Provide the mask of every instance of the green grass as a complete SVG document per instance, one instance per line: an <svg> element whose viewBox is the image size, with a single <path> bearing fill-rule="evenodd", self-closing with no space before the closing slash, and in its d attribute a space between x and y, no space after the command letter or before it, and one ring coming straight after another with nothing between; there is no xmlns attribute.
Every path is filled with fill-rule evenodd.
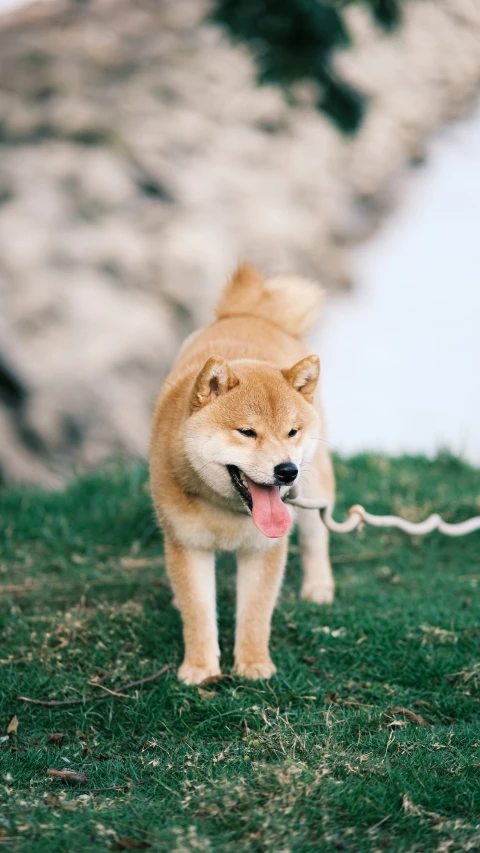
<svg viewBox="0 0 480 853"><path fill-rule="evenodd" d="M375 530L331 539L339 595L333 607L321 608L298 600L299 556L294 539L285 584L273 621L272 655L280 670L268 685L229 678L206 687L206 694L178 683L174 671L182 659L180 618L172 607L163 562L161 537L154 522L144 468L111 466L73 483L65 495L16 490L0 492L1 551L0 556L0 693L0 844L4 849L50 853L81 853L100 850L211 851L440 851L480 850L480 602L480 535L455 540L433 535L416 541L394 532ZM430 463L421 458L337 460L339 519L350 504L360 501L373 511L395 511L418 520L435 509L454 521L480 512L480 473L447 456ZM121 697L54 710L18 701L18 694L42 699L78 697L103 690L87 683L100 676L110 690L154 672L167 662L173 667L166 675ZM223 669L229 674L232 662L234 593L233 559L227 555L219 560L219 615ZM70 788L46 776L47 768L68 768L87 773L87 782ZM13 715L19 719L18 733L5 734Z"/></svg>

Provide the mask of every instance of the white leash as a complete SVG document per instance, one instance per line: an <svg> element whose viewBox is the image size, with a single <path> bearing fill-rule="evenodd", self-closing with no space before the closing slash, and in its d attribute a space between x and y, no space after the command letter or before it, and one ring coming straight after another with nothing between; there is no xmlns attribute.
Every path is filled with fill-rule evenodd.
<svg viewBox="0 0 480 853"><path fill-rule="evenodd" d="M393 515L381 516L367 512L362 505L356 504L349 509L347 519L343 522L338 522L333 519L328 504L319 500L292 496L291 498L286 497L285 502L303 509L315 509L319 510L322 520L329 530L338 533L348 533L360 528L365 524L377 527L392 527L402 530L411 535L425 535L436 530L447 536L456 537L466 535L480 529L480 516L473 517L463 522L453 524L445 521L437 514L432 514L422 522L414 523Z"/></svg>

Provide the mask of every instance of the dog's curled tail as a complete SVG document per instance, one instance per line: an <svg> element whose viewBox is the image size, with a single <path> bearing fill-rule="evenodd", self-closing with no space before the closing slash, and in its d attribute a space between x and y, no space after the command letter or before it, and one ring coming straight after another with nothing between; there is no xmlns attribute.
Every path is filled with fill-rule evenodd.
<svg viewBox="0 0 480 853"><path fill-rule="evenodd" d="M320 286L311 281L299 277L289 276L276 276L265 280L254 266L244 263L238 267L222 294L216 308L217 320L241 315L262 317L294 337L301 338L310 332L318 322L324 299L324 291Z"/></svg>

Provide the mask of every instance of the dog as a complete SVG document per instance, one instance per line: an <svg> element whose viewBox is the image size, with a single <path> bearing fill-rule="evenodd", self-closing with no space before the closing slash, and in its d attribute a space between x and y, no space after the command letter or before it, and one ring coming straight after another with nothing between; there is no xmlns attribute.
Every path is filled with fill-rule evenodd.
<svg viewBox="0 0 480 853"><path fill-rule="evenodd" d="M185 656L177 674L181 681L193 685L220 674L216 612L215 553L218 549L237 552L237 591L235 657L235 673L251 679L269 679L277 670L269 654L270 622L285 570L289 534L295 511L282 501L291 490L303 496L324 499L333 507L334 493L333 469L325 440L324 418L316 391L320 368L319 361L302 339L317 323L324 295L318 286L301 278L279 276L265 280L256 268L244 263L236 270L217 304L215 322L187 338L157 400L153 421L150 458L150 479L153 504L164 535L166 565L176 604L182 615ZM335 593L329 557L328 533L315 510L297 511L303 572L302 598L321 604L330 603Z"/></svg>

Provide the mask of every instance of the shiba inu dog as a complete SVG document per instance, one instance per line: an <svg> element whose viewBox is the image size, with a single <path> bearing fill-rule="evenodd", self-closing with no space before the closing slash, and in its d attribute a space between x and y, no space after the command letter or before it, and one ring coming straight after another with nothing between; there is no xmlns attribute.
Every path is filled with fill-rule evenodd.
<svg viewBox="0 0 480 853"><path fill-rule="evenodd" d="M319 360L301 339L317 323L323 294L317 285L295 277L276 277L265 280L254 267L242 264L234 274L218 302L215 322L187 338L156 403L151 444L151 487L154 506L164 533L168 574L183 621L185 657L177 676L187 684L196 684L219 673L220 654L217 636L214 557L216 550L236 550L238 568L235 655L235 672L249 678L268 678L277 670L269 655L270 621L284 573L293 510L281 500L293 489L303 496L325 498L333 504L335 479L326 445L321 407L314 397L319 376ZM319 604L332 602L334 585L329 559L327 531L315 510L297 511L303 572L302 597Z"/></svg>

